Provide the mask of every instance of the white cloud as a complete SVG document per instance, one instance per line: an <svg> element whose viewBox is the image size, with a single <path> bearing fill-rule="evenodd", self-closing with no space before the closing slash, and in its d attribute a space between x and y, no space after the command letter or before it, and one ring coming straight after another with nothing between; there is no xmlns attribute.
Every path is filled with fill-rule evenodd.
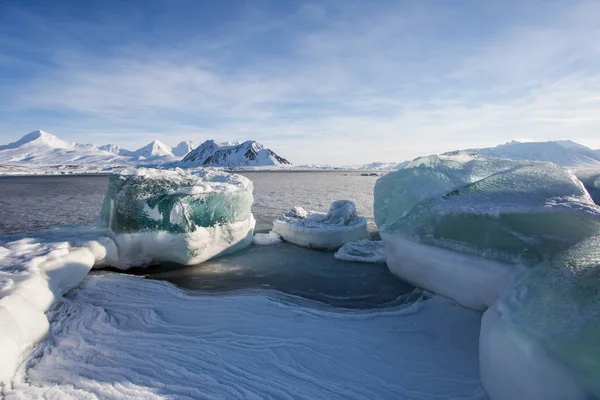
<svg viewBox="0 0 600 400"><path fill-rule="evenodd" d="M169 48L134 43L102 55L77 48L65 48L55 54L52 67L36 78L7 92L11 103L2 105L6 115L49 109L65 116L48 120L51 126L41 127L74 140L99 142L103 139L134 148L156 138L171 143L186 139L260 140L296 163L357 163L373 161L399 161L420 155L460 148L493 145L521 137L538 140L571 139L600 148L600 142L596 138L600 122L600 43L590 39L600 36L600 26L591 15L600 15L599 2L558 3L537 12L535 19L519 18L498 22L500 28L479 37L473 36L478 27L471 27L467 39L445 32L470 21L457 20L451 7L432 9L419 4L390 3L377 9L356 1L343 8L326 7L318 3L304 7L282 20L266 20L259 12L211 42L192 37ZM4 119L0 124L4 131L24 124ZM273 46L255 47L266 37L276 41Z"/></svg>

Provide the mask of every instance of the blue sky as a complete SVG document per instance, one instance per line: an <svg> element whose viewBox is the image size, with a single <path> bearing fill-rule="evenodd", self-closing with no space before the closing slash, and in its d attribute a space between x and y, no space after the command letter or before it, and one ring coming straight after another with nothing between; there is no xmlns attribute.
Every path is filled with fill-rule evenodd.
<svg viewBox="0 0 600 400"><path fill-rule="evenodd" d="M460 148L489 146L512 140L544 140L569 139L600 149L600 1L525 1L458 0L454 1L350 0L296 1L292 0L102 1L0 0L0 143L12 141L32 130L42 129L68 140L97 144L114 143L133 149L157 139L173 145L182 140L257 140L296 163L348 164L375 161L400 161L422 155Z"/></svg>

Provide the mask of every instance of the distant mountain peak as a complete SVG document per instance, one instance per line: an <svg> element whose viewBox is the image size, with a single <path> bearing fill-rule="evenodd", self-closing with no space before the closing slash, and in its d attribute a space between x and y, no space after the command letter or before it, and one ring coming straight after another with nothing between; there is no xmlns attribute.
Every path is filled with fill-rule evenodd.
<svg viewBox="0 0 600 400"><path fill-rule="evenodd" d="M570 140L559 140L557 141L533 142L521 142L513 141L493 147L478 149L473 149L478 153L485 156L511 159L516 160L527 160L551 162L564 167L580 168L583 167L598 167L600 164L600 151L594 150Z"/></svg>
<svg viewBox="0 0 600 400"><path fill-rule="evenodd" d="M182 141L176 146L172 148L172 152L174 156L180 157L184 157L198 146L198 144L192 141Z"/></svg>
<svg viewBox="0 0 600 400"><path fill-rule="evenodd" d="M147 145L131 153L131 156L139 158L150 159L164 157L173 157L173 154L171 150L171 147L162 142L158 140L155 140Z"/></svg>
<svg viewBox="0 0 600 400"><path fill-rule="evenodd" d="M221 166L248 166L283 165L292 165L289 161L269 149L265 149L263 145L253 140L248 140L240 144L239 142L229 142L219 143L213 140L207 140L183 158L182 163L188 165Z"/></svg>
<svg viewBox="0 0 600 400"><path fill-rule="evenodd" d="M0 146L0 150L13 149L28 145L31 146L38 146L40 145L55 148L67 148L72 147L73 143L61 140L56 136L44 131L40 130L36 130L29 133L25 135L18 140L7 145Z"/></svg>

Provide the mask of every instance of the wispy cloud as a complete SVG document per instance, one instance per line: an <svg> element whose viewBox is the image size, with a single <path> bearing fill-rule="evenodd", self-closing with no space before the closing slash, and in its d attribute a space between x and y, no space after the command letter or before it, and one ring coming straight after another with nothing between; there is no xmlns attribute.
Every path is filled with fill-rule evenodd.
<svg viewBox="0 0 600 400"><path fill-rule="evenodd" d="M352 163L379 160L395 161L456 148L492 145L524 136L535 140L571 139L600 148L597 132L600 125L600 46L600 25L593 16L600 15L600 3L592 1L560 1L542 8L512 3L499 10L484 2L470 2L460 7L443 2L380 2L376 9L371 2L358 1L338 2L310 2L284 11L271 9L245 9L215 29L194 28L143 32L115 13L106 13L97 22L69 17L59 25L28 10L19 10L21 17L36 22L38 34L52 35L52 50L47 64L36 62L31 38L21 39L19 56L6 45L8 32L0 30L0 66L16 71L18 62L29 63L30 74L14 83L0 81L3 97L0 101L0 139L40 127L73 140L97 142L111 141L134 148L156 138L175 144L177 140L216 138L226 140L258 139L296 162ZM109 20L109 31L123 36L120 42L101 28ZM90 39L76 37L88 32L95 45L86 47ZM168 21L161 21L155 26L168 27Z"/></svg>

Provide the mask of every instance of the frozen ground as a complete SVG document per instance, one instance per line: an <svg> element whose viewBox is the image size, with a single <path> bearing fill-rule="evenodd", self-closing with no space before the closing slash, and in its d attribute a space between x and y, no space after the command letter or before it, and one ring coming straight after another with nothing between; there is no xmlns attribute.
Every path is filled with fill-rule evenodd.
<svg viewBox="0 0 600 400"><path fill-rule="evenodd" d="M206 398L253 399L271 398L276 399L487 399L479 379L477 342L481 315L439 298L384 309L355 311L330 307L273 291L252 290L228 294L198 295L177 288L169 283L116 274L91 274L81 288L73 291L50 312L51 337L41 345L4 394L7 400L48 398L63 399L202 399Z"/></svg>

